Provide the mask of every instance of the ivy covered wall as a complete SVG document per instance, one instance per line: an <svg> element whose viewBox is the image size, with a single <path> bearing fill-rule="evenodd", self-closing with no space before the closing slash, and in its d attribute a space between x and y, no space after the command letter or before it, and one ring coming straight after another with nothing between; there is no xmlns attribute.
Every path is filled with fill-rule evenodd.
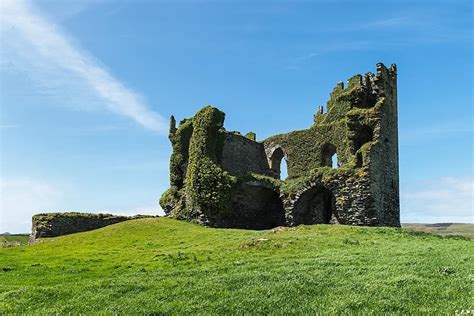
<svg viewBox="0 0 474 316"><path fill-rule="evenodd" d="M325 222L347 224L399 226L397 102L396 95L396 68L394 64L388 69L382 64L377 64L377 74L356 75L349 79L345 88L342 82L338 83L330 95L326 113L321 109L315 114L313 125L306 129L273 136L261 142L255 140L255 134L251 132L244 137L237 132L228 132L223 128L225 114L212 106L204 107L190 119L183 120L177 128L174 116L170 121L170 138L173 148L170 164L170 189L161 196L160 203L167 215L220 227L269 228L278 225L292 225ZM279 179L281 159L287 159L289 177L283 181ZM331 168L331 157L337 153L338 168Z"/></svg>

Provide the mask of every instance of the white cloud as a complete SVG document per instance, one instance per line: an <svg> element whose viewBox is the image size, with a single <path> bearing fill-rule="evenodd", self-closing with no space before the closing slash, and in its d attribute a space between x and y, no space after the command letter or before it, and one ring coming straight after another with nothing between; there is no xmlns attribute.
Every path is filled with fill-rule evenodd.
<svg viewBox="0 0 474 316"><path fill-rule="evenodd" d="M18 124L0 124L0 129L4 130L9 129L15 129L20 127L20 125Z"/></svg>
<svg viewBox="0 0 474 316"><path fill-rule="evenodd" d="M335 52L345 51L349 51L368 50L373 48L373 43L363 40L365 41L344 41L328 43L325 45L311 51L305 54L296 57L290 58L289 63L286 67L287 70L296 70L300 69L302 65L311 61L323 55Z"/></svg>
<svg viewBox="0 0 474 316"><path fill-rule="evenodd" d="M413 17L405 16L400 16L398 17L394 17L381 19L372 21L364 24L360 24L359 26L354 26L353 28L361 30L364 29L378 29L395 28L409 26L420 25L422 24L421 20Z"/></svg>
<svg viewBox="0 0 474 316"><path fill-rule="evenodd" d="M118 215L131 216L140 214L141 215L164 215L164 212L157 202L156 205L147 205L139 206L125 209L121 209L111 212L114 214Z"/></svg>
<svg viewBox="0 0 474 316"><path fill-rule="evenodd" d="M472 125L468 122L462 121L458 121L456 122L445 122L441 124L433 124L430 126L418 126L414 129L408 130L400 130L399 136L400 138L400 142L406 143L413 142L417 142L421 140L432 139L438 140L441 138L447 138L451 139L454 137L468 136L474 132Z"/></svg>
<svg viewBox="0 0 474 316"><path fill-rule="evenodd" d="M24 233L28 231L31 226L31 217L35 214L48 211L55 206L56 206L62 195L59 189L44 181L26 177L20 178L0 179L0 232Z"/></svg>
<svg viewBox="0 0 474 316"><path fill-rule="evenodd" d="M2 0L0 14L2 41L2 67L19 71L33 78L41 86L43 94L61 94L65 102L76 98L75 94L64 89L76 89L78 93L90 97L91 95L112 112L128 117L147 129L164 133L166 129L165 119L149 108L142 96L128 88L116 78L97 60L87 52L74 43L74 39L68 36L57 26L28 2L21 0Z"/></svg>
<svg viewBox="0 0 474 316"><path fill-rule="evenodd" d="M427 181L414 183L402 188L401 195L401 219L403 223L418 222L430 223L449 222L474 223L474 217L473 209L474 203L474 179L468 177L464 178L448 177Z"/></svg>

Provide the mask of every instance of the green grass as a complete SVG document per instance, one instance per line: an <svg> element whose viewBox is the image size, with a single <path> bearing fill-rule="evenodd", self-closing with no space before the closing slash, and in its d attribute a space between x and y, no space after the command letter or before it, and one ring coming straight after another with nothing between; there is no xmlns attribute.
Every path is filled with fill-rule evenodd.
<svg viewBox="0 0 474 316"><path fill-rule="evenodd" d="M4 234L0 235L0 247L4 248L5 247L13 247L27 244L29 239L29 235L25 234Z"/></svg>
<svg viewBox="0 0 474 316"><path fill-rule="evenodd" d="M89 313L224 314L314 314L318 312L334 314L361 313L434 314L443 313L454 314L456 310L471 309L473 254L472 241L466 238L445 237L393 228L378 228L320 225L264 231L206 228L194 224L164 218L130 220L94 231L53 238L36 245L0 249L0 313Z"/></svg>
<svg viewBox="0 0 474 316"><path fill-rule="evenodd" d="M470 238L474 238L474 224L460 223L450 223L428 224L410 224L402 224L403 228L416 231L420 231L437 234L445 236L465 236Z"/></svg>

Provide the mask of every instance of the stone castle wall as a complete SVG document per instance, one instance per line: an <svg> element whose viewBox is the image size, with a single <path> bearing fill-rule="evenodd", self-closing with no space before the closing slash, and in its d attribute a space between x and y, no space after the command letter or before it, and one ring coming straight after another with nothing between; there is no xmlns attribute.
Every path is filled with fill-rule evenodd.
<svg viewBox="0 0 474 316"><path fill-rule="evenodd" d="M331 93L325 111L321 105L316 112L313 125L309 128L269 137L261 142L254 141L254 133L249 138L225 131L223 127L224 113L210 106L204 108L177 128L173 117L169 135L173 145L173 153L171 161L171 187L159 201L167 215L185 219L194 219L209 226L263 229L281 225L290 225L325 223L382 226L400 226L399 205L397 101L396 65L386 68L383 64L377 64L376 74L355 75L344 84L340 81ZM280 179L280 165L283 158L287 161L288 179ZM333 155L337 155L337 166L332 166Z"/></svg>
<svg viewBox="0 0 474 316"><path fill-rule="evenodd" d="M43 213L32 216L32 231L30 237L30 243L42 238L61 236L74 233L88 231L100 228L128 220L153 216L147 216L139 215L131 217L129 216L120 216L109 214L97 214L73 212L67 212L63 213Z"/></svg>
<svg viewBox="0 0 474 316"><path fill-rule="evenodd" d="M225 138L223 147L221 165L222 169L228 172L232 175L240 175L250 173L255 173L265 175L270 175L267 159L264 150L263 144L252 140L244 136L233 133L225 133Z"/></svg>
<svg viewBox="0 0 474 316"><path fill-rule="evenodd" d="M398 121L397 98L397 86L396 67L392 66L389 70L379 63L377 66L377 74L373 79L373 84L383 99L382 108L380 112L379 119L376 129L376 137L377 141L370 154L370 163L371 189L374 200L375 208L378 211L377 216L382 223L387 223L388 226L400 226L399 207L399 166L398 143Z"/></svg>
<svg viewBox="0 0 474 316"><path fill-rule="evenodd" d="M181 121L177 128L175 119L171 116L169 137L173 147L170 165L170 188L160 197L160 204L167 215L180 219L194 220L208 226L254 229L266 229L283 225L318 224L322 223L379 226L400 226L397 90L397 70L395 64L388 68L378 63L375 74L355 75L345 83L339 82L331 93L324 112L324 106L318 106L312 125L308 128L272 136L262 141L256 141L254 132L243 136L236 132L227 132L223 126L225 114L216 108L208 106L198 111L194 117ZM44 213L33 216L31 241L46 237L52 237L95 229L135 218L108 214L69 213ZM288 164L288 179L280 179L280 166L284 158ZM331 162L337 154L337 167Z"/></svg>

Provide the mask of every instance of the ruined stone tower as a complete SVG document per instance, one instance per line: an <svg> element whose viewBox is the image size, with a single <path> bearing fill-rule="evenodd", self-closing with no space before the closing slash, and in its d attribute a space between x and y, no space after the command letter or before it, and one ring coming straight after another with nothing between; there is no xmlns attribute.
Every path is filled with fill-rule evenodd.
<svg viewBox="0 0 474 316"><path fill-rule="evenodd" d="M194 117L181 121L177 129L175 119L171 117L169 137L173 147L170 165L170 177L171 187L161 196L160 203L167 215L182 219L195 220L209 226L264 229L282 225L292 225L325 223L379 226L400 226L397 109L397 81L396 64L388 68L379 62L376 74L356 75L348 80L346 86L340 81L331 93L325 112L321 106L315 114L313 125L307 129L276 135L261 141L256 141L254 132L243 136L237 132L229 132L224 129L224 113L213 107L207 106L196 113ZM286 160L288 168L288 178L280 181L280 166L282 159Z"/></svg>

